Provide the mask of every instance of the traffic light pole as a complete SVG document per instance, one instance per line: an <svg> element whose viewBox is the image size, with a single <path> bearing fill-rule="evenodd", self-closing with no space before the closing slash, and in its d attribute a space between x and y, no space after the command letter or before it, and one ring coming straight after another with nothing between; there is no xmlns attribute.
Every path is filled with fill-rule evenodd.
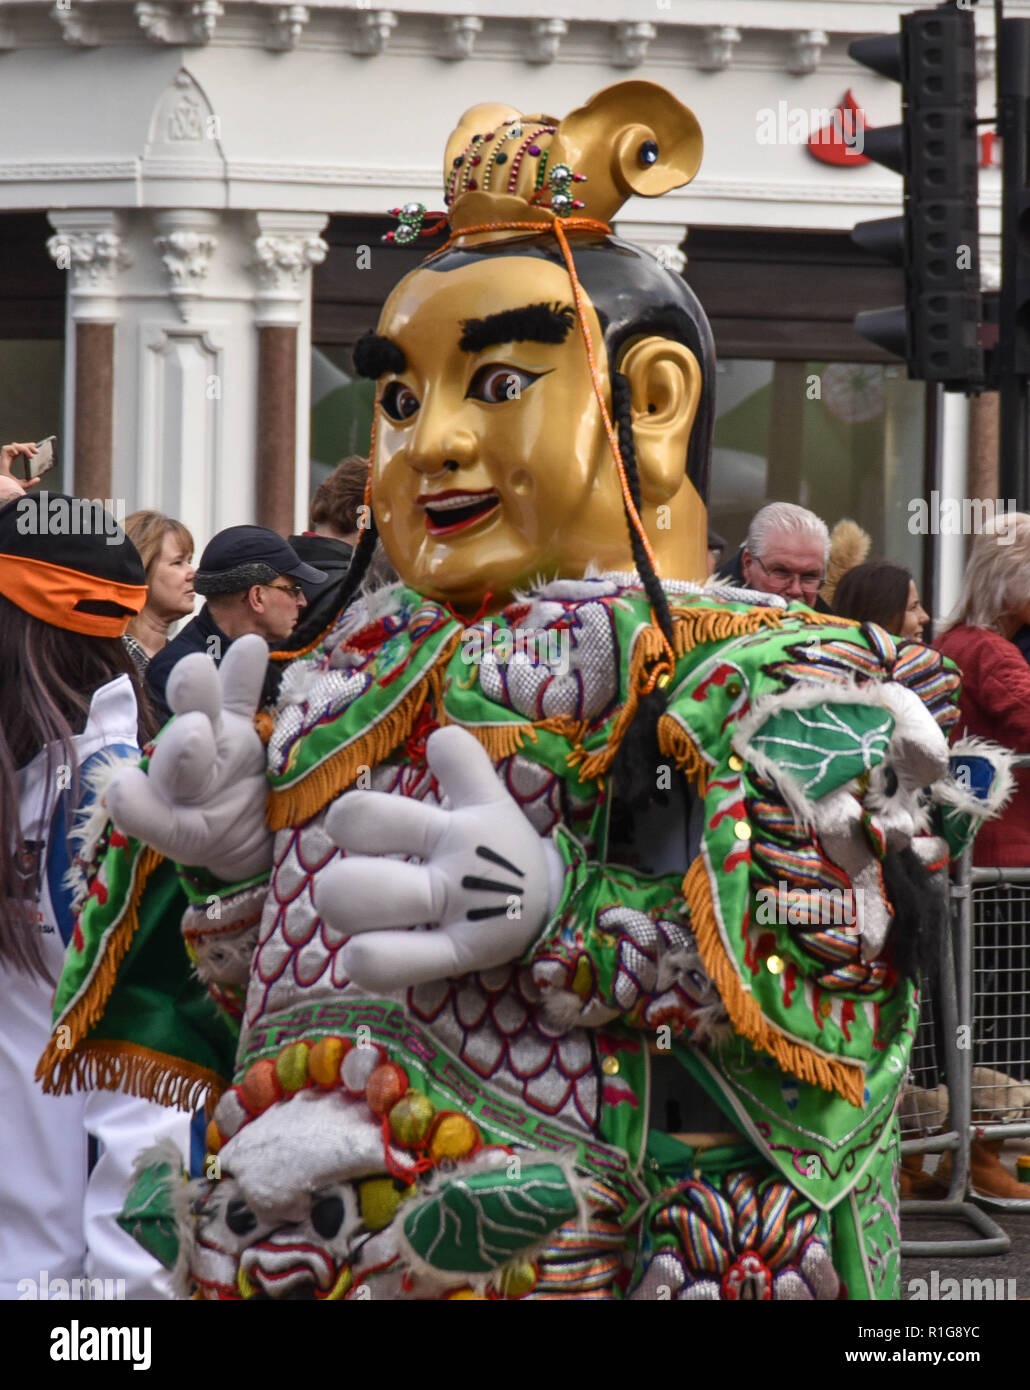
<svg viewBox="0 0 1030 1390"><path fill-rule="evenodd" d="M1020 322L1021 295L1016 291L1023 274L1021 244L1030 245L1030 227L1022 227L1030 172L1030 20L1003 20L997 46L997 124L1003 152L1002 248L1002 279L998 351L999 358L1000 426L999 493L1002 498L1015 498L1018 509L1024 511L1030 506L1030 458L1028 454L1027 379L1015 360L1017 344L1030 330L1030 324Z"/></svg>

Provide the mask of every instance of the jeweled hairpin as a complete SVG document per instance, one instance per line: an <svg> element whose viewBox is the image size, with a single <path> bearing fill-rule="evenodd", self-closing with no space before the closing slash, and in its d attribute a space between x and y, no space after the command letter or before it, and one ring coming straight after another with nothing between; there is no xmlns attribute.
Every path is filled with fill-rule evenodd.
<svg viewBox="0 0 1030 1390"><path fill-rule="evenodd" d="M390 215L397 217L399 221L398 227L385 233L381 239L385 242L400 244L408 244L420 237L432 237L441 233L447 222L447 212L428 212L423 204L413 202L390 210ZM422 226L426 217L438 219L428 226Z"/></svg>
<svg viewBox="0 0 1030 1390"><path fill-rule="evenodd" d="M585 175L574 172L568 164L558 163L550 168L547 174L547 182L550 199L549 203L543 203L543 189L533 196L532 202L546 206L558 217L566 217L576 210L582 209L585 205L583 201L573 198L569 189L573 183L588 181Z"/></svg>

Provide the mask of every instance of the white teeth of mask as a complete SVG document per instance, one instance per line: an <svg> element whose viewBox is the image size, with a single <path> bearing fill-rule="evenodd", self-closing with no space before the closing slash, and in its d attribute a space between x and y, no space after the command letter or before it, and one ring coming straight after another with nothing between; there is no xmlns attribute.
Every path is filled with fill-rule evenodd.
<svg viewBox="0 0 1030 1390"><path fill-rule="evenodd" d="M467 494L434 500L427 500L425 505L433 510L454 509L465 507L480 501L494 500L495 494Z"/></svg>

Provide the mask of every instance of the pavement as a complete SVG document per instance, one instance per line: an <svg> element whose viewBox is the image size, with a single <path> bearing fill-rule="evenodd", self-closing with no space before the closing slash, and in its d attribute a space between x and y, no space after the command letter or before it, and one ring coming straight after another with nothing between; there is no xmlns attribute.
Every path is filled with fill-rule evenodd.
<svg viewBox="0 0 1030 1390"><path fill-rule="evenodd" d="M940 1294L955 1290L952 1286L945 1286L944 1281L952 1278L959 1281L959 1287L967 1300L983 1296L987 1289L964 1281L994 1281L994 1296L1030 1300L1030 1212L1016 1213L984 1207L996 1222L1012 1239L1008 1253L983 1256L976 1254L962 1256L902 1257L901 1294L903 1301L919 1296L931 1298L934 1287ZM975 1230L964 1222L921 1217L903 1217L902 1239L923 1240L966 1240L977 1237ZM924 1290L916 1281L922 1281L928 1286Z"/></svg>
<svg viewBox="0 0 1030 1390"><path fill-rule="evenodd" d="M946 1279L956 1279L965 1300L989 1296L1030 1300L1030 1189L1028 1185L1027 1201L1016 1206L1007 1206L992 1202L977 1203L1011 1238L1010 1249L1004 1254L983 1255L976 1253L922 1257L902 1256L901 1295L904 1301L922 1295L931 1297L934 1287L941 1293L955 1292L954 1286L943 1284ZM977 1231L960 1219L905 1215L902 1219L903 1240L977 1240ZM1012 1172L1018 1154L1030 1152L1030 1138L1009 1140L1002 1154L1002 1162ZM993 1281L990 1291L985 1285L968 1281ZM916 1281L925 1281L925 1290Z"/></svg>

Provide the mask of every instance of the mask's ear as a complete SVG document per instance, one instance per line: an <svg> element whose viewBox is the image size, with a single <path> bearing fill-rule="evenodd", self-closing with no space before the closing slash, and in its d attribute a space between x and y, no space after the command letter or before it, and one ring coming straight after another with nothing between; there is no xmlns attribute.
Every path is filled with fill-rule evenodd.
<svg viewBox="0 0 1030 1390"><path fill-rule="evenodd" d="M686 483L686 463L688 447L702 388L701 368L693 352L680 342L660 337L649 337L632 344L618 368L630 383L633 433L642 498L653 505L669 502Z"/></svg>

